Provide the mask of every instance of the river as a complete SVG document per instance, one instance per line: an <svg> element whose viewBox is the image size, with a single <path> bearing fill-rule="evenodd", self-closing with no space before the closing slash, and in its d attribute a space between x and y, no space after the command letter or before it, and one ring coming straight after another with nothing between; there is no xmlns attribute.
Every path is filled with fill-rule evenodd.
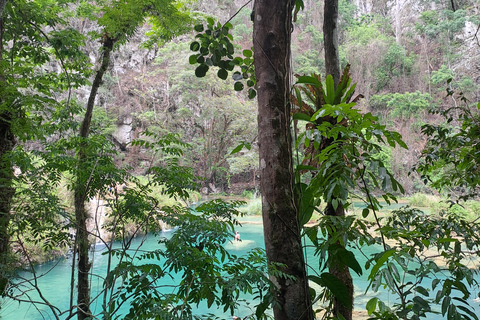
<svg viewBox="0 0 480 320"><path fill-rule="evenodd" d="M71 258L65 258L38 266L36 270L37 275L42 275L38 281L42 293L49 302L63 310L68 308L70 293ZM260 217L243 217L242 227L237 228L240 233L242 241L226 243L226 248L231 253L239 256L256 247L264 247L263 231ZM47 307L35 307L28 303L20 303L9 300L1 300L0 319L5 320L16 320L25 319L32 320L55 319ZM395 298L385 290L380 290L375 293L370 291L365 295L365 290L368 285L367 277L369 270L363 276L353 275L355 287L355 310L365 310L365 306L368 300L375 296L387 303ZM107 260L107 256L102 254L105 249L97 248L93 254L93 274L105 274ZM155 236L148 236L144 239L139 237L133 247L141 244L143 250L149 250L159 247ZM231 319L231 315L223 315L219 310L207 310L206 305L202 305L196 310L197 314L213 313L223 319ZM318 267L318 257L313 256L313 250L307 250L307 262L313 270ZM92 289L94 293L102 289L103 281L99 278L92 278ZM238 310L238 316L244 316L251 313L246 306ZM101 300L92 306L92 310L98 314L101 310ZM367 256L379 248L370 248L365 252ZM21 272L21 276L27 277L32 275ZM363 266L366 259L364 257L359 263ZM161 235L167 237L172 233L166 232ZM31 292L32 299L39 296ZM480 313L477 302L476 304L476 312ZM426 283L425 287L430 287L430 283ZM431 317L430 319L438 319L441 317Z"/></svg>

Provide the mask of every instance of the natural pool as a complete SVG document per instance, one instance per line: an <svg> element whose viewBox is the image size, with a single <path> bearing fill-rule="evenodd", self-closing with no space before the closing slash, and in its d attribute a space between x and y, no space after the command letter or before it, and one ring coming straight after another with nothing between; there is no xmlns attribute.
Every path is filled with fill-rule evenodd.
<svg viewBox="0 0 480 320"><path fill-rule="evenodd" d="M71 259L67 258L39 266L36 271L38 275L46 274L38 280L43 293L50 303L62 309L68 308L70 293ZM226 243L226 249L233 254L240 256L257 247L264 247L263 229L260 217L252 216L243 217L242 227L237 228L241 235L241 242ZM8 301L1 301L0 319L8 320L13 319L17 320L24 319L33 320L54 319L48 308L44 307L35 308L31 304ZM361 276L352 274L356 291L355 296L355 309L364 310L368 300L375 296L387 303L396 298L385 290L381 290L375 293L370 291L365 295L365 290L368 285L368 270ZM107 259L101 249L94 252L93 274L105 274ZM156 238L148 235L145 239L137 238L133 248L141 244L144 250L152 250L158 246ZM231 319L230 314L224 314L220 311L207 309L205 305L200 305L197 311L198 314L212 313L224 319ZM313 255L313 250L307 250L307 262L312 270L318 269L318 258ZM92 291L98 291L103 287L103 281L99 278L92 278ZM251 314L250 310L245 306L239 310L237 316L241 317ZM101 310L101 299L91 307L98 314ZM378 249L370 248L363 252L368 256ZM363 257L359 262L363 266L367 258ZM477 302L476 311L480 315L480 309ZM429 319L440 319L440 317L430 317ZM168 237L171 232L162 234ZM431 287L428 282L424 287ZM31 292L33 298L35 293Z"/></svg>

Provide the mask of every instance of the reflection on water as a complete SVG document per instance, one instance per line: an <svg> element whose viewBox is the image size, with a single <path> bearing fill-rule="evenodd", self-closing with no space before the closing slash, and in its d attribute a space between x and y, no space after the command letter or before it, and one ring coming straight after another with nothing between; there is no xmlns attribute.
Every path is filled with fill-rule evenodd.
<svg viewBox="0 0 480 320"><path fill-rule="evenodd" d="M52 263L47 263L37 267L37 274L42 276L38 281L44 295L49 302L63 310L69 307L71 264L71 259L65 258ZM264 247L263 230L260 217L248 217L241 218L242 225L237 228L241 236L241 241L234 241L233 239L225 244L226 249L233 254L240 256L257 247ZM7 301L1 301L0 319L27 319L31 320L54 319L48 308L40 306L38 310L30 304ZM377 297L388 303L393 301L395 297L384 290L375 293L371 291L365 294L368 283L367 279L369 270L361 276L352 273L355 286L355 309L364 310L367 301L373 297ZM107 266L107 256L102 254L105 249L97 247L94 252L92 272L99 275L104 274ZM152 250L158 248L158 243L153 236L135 238L134 248L142 244L142 250ZM311 247L307 252L306 259L311 273L318 271L318 258L313 255ZM231 319L230 315L217 311L208 310L205 305L199 305L198 314L215 313L225 319ZM103 288L103 278L95 276L92 280L92 289L95 293ZM238 311L238 317L252 313L245 306ZM375 247L364 249L364 254L368 256L381 248ZM101 311L101 299L91 308L98 313ZM360 265L364 266L366 258L359 254ZM431 288L431 283L424 283L424 287ZM166 232L161 235L168 237L171 233ZM37 295L31 292L32 298L37 299ZM20 275L27 278L28 274L24 273ZM480 315L480 308L475 311ZM428 319L437 319L440 317L432 317ZM61 319L66 318L65 314Z"/></svg>

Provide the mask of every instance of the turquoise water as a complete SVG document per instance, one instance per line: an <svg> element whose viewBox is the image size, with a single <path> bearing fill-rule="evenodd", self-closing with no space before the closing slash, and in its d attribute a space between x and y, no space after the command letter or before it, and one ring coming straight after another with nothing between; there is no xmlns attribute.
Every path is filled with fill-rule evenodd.
<svg viewBox="0 0 480 320"><path fill-rule="evenodd" d="M43 275L38 280L42 293L49 302L63 310L67 309L69 305L71 266L71 258L65 258L52 263L48 263L40 266L36 269L37 275ZM244 223L238 229L241 235L241 242L232 242L225 245L227 250L233 254L239 256L256 247L264 247L263 230L260 217L246 217ZM49 309L43 306L37 306L38 310L29 303L21 303L10 301L1 301L0 319L5 320L13 319L17 320L24 319L32 320L55 319ZM355 309L364 310L368 300L375 296L387 303L393 302L394 296L389 294L385 289L375 293L371 292L364 294L365 289L368 285L367 278L369 270L362 277L352 273L355 287ZM107 256L102 254L102 250L95 250L93 257L93 274L105 274L107 260ZM145 238L138 237L132 247L134 248L141 245L143 250L152 250L158 248L157 240L152 235ZM318 270L318 257L313 256L313 251L307 249L307 262L313 270ZM222 316L222 312L207 309L205 305L199 305L197 314L214 313L225 319L231 319L230 314ZM92 278L92 288L93 292L99 291L103 285L103 278ZM246 306L239 309L238 316L242 317L251 313ZM92 306L92 311L99 313L101 309L101 298L97 303ZM376 248L369 248L365 253L368 257ZM367 258L361 257L359 263L363 266ZM30 295L34 299L38 299L38 295L31 291ZM32 275L23 272L20 276L27 277ZM162 236L168 237L170 233L163 233ZM423 287L430 287L430 283L426 283ZM477 308L476 312L480 313L477 302ZM64 320L66 314L59 318ZM432 317L428 319L437 319L440 317Z"/></svg>

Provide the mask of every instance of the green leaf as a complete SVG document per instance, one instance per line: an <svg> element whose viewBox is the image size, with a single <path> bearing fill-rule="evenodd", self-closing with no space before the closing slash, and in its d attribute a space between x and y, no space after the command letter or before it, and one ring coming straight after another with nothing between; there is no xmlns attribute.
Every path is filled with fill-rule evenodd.
<svg viewBox="0 0 480 320"><path fill-rule="evenodd" d="M327 75L326 80L326 90L324 98L326 104L331 104L333 105L335 101L334 102L335 94L334 83L332 75Z"/></svg>
<svg viewBox="0 0 480 320"><path fill-rule="evenodd" d="M295 120L301 120L311 122L311 117L309 115L299 112L292 114L292 119Z"/></svg>
<svg viewBox="0 0 480 320"><path fill-rule="evenodd" d="M315 86L316 87L321 87L321 83L317 78L309 76L302 76L298 77L296 84L310 84Z"/></svg>
<svg viewBox="0 0 480 320"><path fill-rule="evenodd" d="M378 298L373 298L369 300L366 305L366 309L368 313L368 315L370 315L376 310L376 306L377 304Z"/></svg>
<svg viewBox="0 0 480 320"><path fill-rule="evenodd" d="M343 282L339 279L333 275L329 273L321 273L321 281L324 286L329 289L336 298L348 309L352 309L352 298L351 298L347 288Z"/></svg>
<svg viewBox="0 0 480 320"><path fill-rule="evenodd" d="M242 91L244 87L244 84L242 82L238 81L239 82L235 82L234 85L234 90L237 91Z"/></svg>
<svg viewBox="0 0 480 320"><path fill-rule="evenodd" d="M204 27L203 24L198 24L194 26L194 30L198 32L200 32L204 31Z"/></svg>
<svg viewBox="0 0 480 320"><path fill-rule="evenodd" d="M457 306L457 307L464 312L468 314L471 318L472 319L479 320L478 316L471 310L464 306L460 305Z"/></svg>
<svg viewBox="0 0 480 320"><path fill-rule="evenodd" d="M418 286L414 288L414 290L423 295L428 297L429 295L429 294L428 290L421 286Z"/></svg>
<svg viewBox="0 0 480 320"><path fill-rule="evenodd" d="M442 302L441 313L442 311L442 316L444 316L448 310L449 306L450 306L451 298L450 296L445 296Z"/></svg>
<svg viewBox="0 0 480 320"><path fill-rule="evenodd" d="M369 213L369 209L368 208L364 208L362 211L362 217L365 218L367 217Z"/></svg>
<svg viewBox="0 0 480 320"><path fill-rule="evenodd" d="M208 25L213 27L214 23L215 23L213 18L209 17L208 16L207 21Z"/></svg>
<svg viewBox="0 0 480 320"><path fill-rule="evenodd" d="M190 50L193 51L198 51L200 49L200 45L199 42L194 41L194 43L193 41L190 45Z"/></svg>
<svg viewBox="0 0 480 320"><path fill-rule="evenodd" d="M430 310L430 306L428 302L421 297L420 296L417 296L413 297L413 302L418 305L424 310Z"/></svg>
<svg viewBox="0 0 480 320"><path fill-rule="evenodd" d="M240 144L231 151L230 155L232 155L239 152L243 149L244 145L242 144Z"/></svg>
<svg viewBox="0 0 480 320"><path fill-rule="evenodd" d="M228 76L228 72L224 69L219 69L217 75L220 79L225 80L226 80Z"/></svg>
<svg viewBox="0 0 480 320"><path fill-rule="evenodd" d="M198 78L204 77L209 69L209 67L205 64L201 64L195 69L195 73L196 77L200 77Z"/></svg>
<svg viewBox="0 0 480 320"><path fill-rule="evenodd" d="M355 256L352 252L343 248L338 251L340 260L347 266L357 273L360 277L362 274L362 269Z"/></svg>
<svg viewBox="0 0 480 320"><path fill-rule="evenodd" d="M191 55L189 58L189 63L192 65L197 63L197 56L198 58L199 54L193 54L195 55Z"/></svg>
<svg viewBox="0 0 480 320"><path fill-rule="evenodd" d="M391 256L396 252L394 249L392 249L384 252L383 252L382 256L378 259L375 265L372 269L370 274L368 278L371 280L373 280L375 276L378 271L382 266L388 259Z"/></svg>
<svg viewBox="0 0 480 320"><path fill-rule="evenodd" d="M251 50L245 49L246 50L242 50L244 51L242 52L244 56L249 58L253 56L253 54Z"/></svg>
<svg viewBox="0 0 480 320"><path fill-rule="evenodd" d="M250 99L254 99L256 97L257 93L255 89L251 88L249 88L248 93L248 98Z"/></svg>

